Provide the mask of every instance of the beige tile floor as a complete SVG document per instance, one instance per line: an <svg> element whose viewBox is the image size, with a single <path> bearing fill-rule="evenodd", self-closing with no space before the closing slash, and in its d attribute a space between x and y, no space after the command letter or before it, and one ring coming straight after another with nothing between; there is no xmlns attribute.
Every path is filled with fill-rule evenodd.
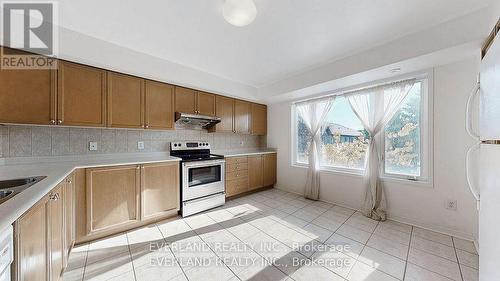
<svg viewBox="0 0 500 281"><path fill-rule="evenodd" d="M225 206L183 219L174 219L99 241L76 247L70 256L69 265L64 275L64 281L83 280L135 280L140 281L169 280L315 280L401 280L422 281L445 280L468 281L478 280L478 256L472 242L392 221L378 222L368 219L358 212L328 203L306 200L294 194L272 189L247 196L227 202Z"/></svg>

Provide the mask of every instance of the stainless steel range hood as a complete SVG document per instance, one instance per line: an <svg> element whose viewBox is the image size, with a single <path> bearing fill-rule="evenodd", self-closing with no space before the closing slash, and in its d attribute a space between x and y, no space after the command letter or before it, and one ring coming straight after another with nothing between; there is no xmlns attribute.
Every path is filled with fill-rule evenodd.
<svg viewBox="0 0 500 281"><path fill-rule="evenodd" d="M211 127L220 122L221 122L221 118L217 117L201 115L197 114L192 114L179 112L175 112L175 117L176 123L180 125L199 126L205 129L211 128Z"/></svg>

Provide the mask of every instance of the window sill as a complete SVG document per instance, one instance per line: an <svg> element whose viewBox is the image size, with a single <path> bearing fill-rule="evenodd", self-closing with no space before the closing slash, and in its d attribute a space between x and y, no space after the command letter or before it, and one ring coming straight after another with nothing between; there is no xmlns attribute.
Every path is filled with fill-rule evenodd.
<svg viewBox="0 0 500 281"><path fill-rule="evenodd" d="M345 176L351 176L360 178L363 177L364 172L363 170L351 169L336 168L330 167L320 167L320 172L322 173L335 174ZM292 163L290 167L308 169L308 164Z"/></svg>
<svg viewBox="0 0 500 281"><path fill-rule="evenodd" d="M386 176L381 178L382 183L410 185L411 186L429 188L433 188L433 182L429 180L427 181L415 181L401 178L389 177ZM348 169L321 167L319 172L323 173L334 174L344 176L349 176L358 178L362 178L364 174L363 170ZM300 168L305 169L309 168L307 164L293 163L292 162L291 167L296 168Z"/></svg>
<svg viewBox="0 0 500 281"><path fill-rule="evenodd" d="M401 178L382 176L380 180L384 183L395 184L401 184L415 186L427 188L433 188L433 182L430 180L417 180L417 181Z"/></svg>

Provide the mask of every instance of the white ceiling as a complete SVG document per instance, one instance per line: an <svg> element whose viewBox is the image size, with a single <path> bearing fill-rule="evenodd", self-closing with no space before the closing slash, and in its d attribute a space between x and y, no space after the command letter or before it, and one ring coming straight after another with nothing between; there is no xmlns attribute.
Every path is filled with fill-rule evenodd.
<svg viewBox="0 0 500 281"><path fill-rule="evenodd" d="M409 34L420 31L487 6L492 0L264 0L255 0L258 12L255 22L245 28L234 27L225 22L220 12L224 0L157 0L145 1L123 0L60 0L59 25L72 30L140 52L250 86L259 88L350 55L367 50Z"/></svg>

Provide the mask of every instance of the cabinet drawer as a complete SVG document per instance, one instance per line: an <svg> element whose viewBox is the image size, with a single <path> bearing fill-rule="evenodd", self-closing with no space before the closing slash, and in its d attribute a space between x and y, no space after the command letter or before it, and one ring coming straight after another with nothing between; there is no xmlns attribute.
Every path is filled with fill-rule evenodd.
<svg viewBox="0 0 500 281"><path fill-rule="evenodd" d="M240 179L230 180L226 181L226 196L231 196L239 194L247 191L248 189L248 180L249 179L245 178L244 179Z"/></svg>
<svg viewBox="0 0 500 281"><path fill-rule="evenodd" d="M243 156L239 157L232 157L226 158L226 164L229 165L234 164L247 163L247 156Z"/></svg>
<svg viewBox="0 0 500 281"><path fill-rule="evenodd" d="M239 171L227 172L226 175L226 180L228 181L238 179L247 179L248 177L248 170L241 170Z"/></svg>
<svg viewBox="0 0 500 281"><path fill-rule="evenodd" d="M246 163L237 163L235 164L230 164L226 165L226 172L230 172L246 170L248 169L248 164Z"/></svg>

